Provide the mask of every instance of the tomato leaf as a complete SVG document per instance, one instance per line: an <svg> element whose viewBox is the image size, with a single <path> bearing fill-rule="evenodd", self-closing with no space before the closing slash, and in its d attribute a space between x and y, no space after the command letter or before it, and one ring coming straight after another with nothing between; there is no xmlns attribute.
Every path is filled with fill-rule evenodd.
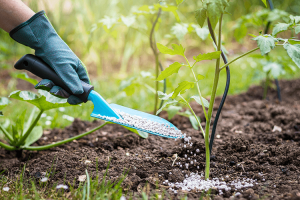
<svg viewBox="0 0 300 200"><path fill-rule="evenodd" d="M18 78L26 81L34 85L38 84L38 81L36 79L30 78L28 77L27 73L23 72L24 73L13 73L12 76L16 78Z"/></svg>
<svg viewBox="0 0 300 200"><path fill-rule="evenodd" d="M179 94L183 94L186 90L194 87L194 83L192 82L186 81L182 81L184 82L179 83L178 87L175 90L171 98L173 99L177 97Z"/></svg>
<svg viewBox="0 0 300 200"><path fill-rule="evenodd" d="M43 90L39 90L39 94L41 95L37 95L31 92L27 91L21 91L17 90L17 91L12 92L9 97L12 98L30 103L34 105L39 108L39 109L44 111L49 110L55 108L71 106L69 105L71 104L67 103L67 99L62 99L54 96L50 94L50 93Z"/></svg>
<svg viewBox="0 0 300 200"><path fill-rule="evenodd" d="M267 4L266 0L262 0L262 1L267 8Z"/></svg>
<svg viewBox="0 0 300 200"><path fill-rule="evenodd" d="M173 99L174 100L169 99L169 100L165 102L162 106L156 113L157 116L167 105L170 105L178 103L178 101Z"/></svg>
<svg viewBox="0 0 300 200"><path fill-rule="evenodd" d="M210 22L213 29L215 29L216 26L223 11L223 10L220 4L216 3L209 3L207 6L207 11Z"/></svg>
<svg viewBox="0 0 300 200"><path fill-rule="evenodd" d="M198 104L202 105L202 103L199 96L197 95L195 95L189 98L193 98ZM205 107L209 108L209 103L207 99L206 101L206 99L202 97L202 100Z"/></svg>
<svg viewBox="0 0 300 200"><path fill-rule="evenodd" d="M197 121L195 117L192 115L191 116L190 114L189 119L192 125L195 130L199 130L199 126ZM198 120L201 122L200 118L197 116Z"/></svg>
<svg viewBox="0 0 300 200"><path fill-rule="evenodd" d="M207 10L204 8L202 8L200 9L195 12L195 17L197 21L200 26L200 27L204 27L203 26L207 18Z"/></svg>
<svg viewBox="0 0 300 200"><path fill-rule="evenodd" d="M3 97L1 97L0 100L0 110L1 110L7 106L7 105L11 103L8 99L9 98Z"/></svg>
<svg viewBox="0 0 300 200"><path fill-rule="evenodd" d="M174 34L177 38L179 40L183 39L183 38L188 32L188 25L184 23L176 23L171 29L172 34Z"/></svg>
<svg viewBox="0 0 300 200"><path fill-rule="evenodd" d="M198 56L194 56L193 59L197 62L199 62L203 60L207 60L218 59L220 57L221 51L217 51L215 52L203 54L199 54Z"/></svg>
<svg viewBox="0 0 300 200"><path fill-rule="evenodd" d="M292 45L287 43L285 45L284 43L284 48L285 48L287 52L290 57L299 68L300 68L300 44L296 44Z"/></svg>
<svg viewBox="0 0 300 200"><path fill-rule="evenodd" d="M209 33L209 31L207 27L200 28L202 27L198 26L200 25L192 24L192 26L194 29L197 35L203 40L204 40L208 37Z"/></svg>
<svg viewBox="0 0 300 200"><path fill-rule="evenodd" d="M184 2L186 0L176 0L176 4L178 5Z"/></svg>
<svg viewBox="0 0 300 200"><path fill-rule="evenodd" d="M160 91L158 91L158 95L159 99L163 100L167 100L170 99L170 98L173 94L173 92L169 94L164 93Z"/></svg>
<svg viewBox="0 0 300 200"><path fill-rule="evenodd" d="M288 30L288 28L293 24L282 23L278 23L278 25L277 23L273 29L272 35L275 36L279 33L284 31Z"/></svg>
<svg viewBox="0 0 300 200"><path fill-rule="evenodd" d="M296 34L300 33L300 25L298 25L294 28L295 30L295 34Z"/></svg>
<svg viewBox="0 0 300 200"><path fill-rule="evenodd" d="M178 73L179 70L182 66L182 64L178 62L176 62L172 64L164 70L163 70L159 76L158 75L157 81L159 81L163 80L168 77L175 73Z"/></svg>
<svg viewBox="0 0 300 200"><path fill-rule="evenodd" d="M253 38L253 40L257 41L258 47L260 48L261 54L262 55L264 55L268 53L273 49L274 49L276 45L275 44L278 40L275 38L269 35L263 35L265 36L260 35L260 36Z"/></svg>
<svg viewBox="0 0 300 200"><path fill-rule="evenodd" d="M300 22L300 16L294 16L290 15L291 22L297 24Z"/></svg>
<svg viewBox="0 0 300 200"><path fill-rule="evenodd" d="M167 110L168 116L168 118L169 120L173 118L182 108L183 107L170 105Z"/></svg>
<svg viewBox="0 0 300 200"><path fill-rule="evenodd" d="M131 27L136 21L136 17L134 16L128 16L124 17L126 16L121 16L121 19L124 24L128 27Z"/></svg>
<svg viewBox="0 0 300 200"><path fill-rule="evenodd" d="M197 75L197 80L200 81L198 80L202 80L206 77L200 74Z"/></svg>
<svg viewBox="0 0 300 200"><path fill-rule="evenodd" d="M143 131L137 130L129 127L123 126L125 128L134 133L135 133L141 137L145 139L146 138L148 138L148 133Z"/></svg>
<svg viewBox="0 0 300 200"><path fill-rule="evenodd" d="M281 74L285 74L285 72L282 65L278 64L279 63L271 62L273 63L269 63L263 67L263 71L268 72L269 72L272 77L274 78L278 78Z"/></svg>
<svg viewBox="0 0 300 200"><path fill-rule="evenodd" d="M161 53L165 54L174 55L179 55L184 56L185 49L183 48L181 44L180 45L174 44L172 44L173 49L171 49L159 43L157 43L157 47Z"/></svg>

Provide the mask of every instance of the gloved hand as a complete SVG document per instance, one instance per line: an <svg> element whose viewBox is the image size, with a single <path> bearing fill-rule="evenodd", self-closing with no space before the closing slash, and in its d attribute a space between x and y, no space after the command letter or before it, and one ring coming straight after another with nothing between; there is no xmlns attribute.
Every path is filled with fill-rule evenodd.
<svg viewBox="0 0 300 200"><path fill-rule="evenodd" d="M60 37L56 32L49 21L44 11L40 11L33 16L27 21L21 24L15 28L9 33L12 38L16 41L22 44L30 47L35 50L35 55L39 57L47 63L58 75L71 90L73 94L68 94L67 92L60 87L55 85L51 80L45 79L38 83L35 87L37 89L43 89L48 91L52 94L56 96L67 98L70 104L78 104L82 102L80 99L73 95L74 94L83 94L83 89L80 80L81 80L89 84L90 83L89 79L88 74L84 65L68 46Z"/></svg>

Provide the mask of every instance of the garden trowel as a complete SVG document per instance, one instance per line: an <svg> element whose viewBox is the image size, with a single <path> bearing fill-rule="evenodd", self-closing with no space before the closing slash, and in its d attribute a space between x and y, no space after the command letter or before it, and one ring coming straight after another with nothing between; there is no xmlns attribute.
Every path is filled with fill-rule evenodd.
<svg viewBox="0 0 300 200"><path fill-rule="evenodd" d="M185 136L173 124L166 120L157 116L146 113L129 108L120 105L114 104L108 104L105 100L100 94L95 91L93 86L81 81L83 87L84 93L80 95L75 95L79 98L84 102L87 102L88 100L92 101L94 105L94 109L91 115L93 117L108 121L141 131L164 137L171 138L182 138ZM70 94L72 93L62 80L51 67L39 58L31 54L27 54L20 59L15 65L15 68L19 70L27 70L39 77L43 79L47 79L51 80L54 84L62 88Z"/></svg>

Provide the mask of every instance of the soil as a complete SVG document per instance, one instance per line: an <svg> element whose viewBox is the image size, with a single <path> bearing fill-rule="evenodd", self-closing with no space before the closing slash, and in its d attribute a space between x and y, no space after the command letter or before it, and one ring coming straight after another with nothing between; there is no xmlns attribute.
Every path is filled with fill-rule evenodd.
<svg viewBox="0 0 300 200"><path fill-rule="evenodd" d="M254 187L245 189L228 191L221 195L216 191L212 191L211 198L217 199L300 199L300 80L280 81L282 92L282 103L277 100L276 90L270 89L268 95L268 100L262 100L263 89L259 86L252 87L245 93L228 97L221 116L211 157L211 178L222 178L226 181L245 178L257 179L257 183ZM87 168L91 177L95 178L97 174L97 167L101 180L110 159L109 179L113 181L119 179L128 170L128 174L123 184L124 190L138 196L143 190L150 193L168 191L168 187L162 183L166 180L173 182L182 182L186 174L193 172L203 173L205 165L204 137L197 131L193 129L187 118L177 115L170 121L188 135L192 137L193 146L183 147L183 140L173 140L151 135L146 139L141 138L118 125L109 125L83 138L65 145L48 150L39 152L24 151L21 159L16 158L16 152L10 152L0 148L0 171L6 170L5 174L10 177L18 175L26 162L26 175L38 179L43 172L48 172L53 169L49 182L59 184L65 182L75 186L79 184L78 177L85 174ZM43 137L33 145L44 145L74 136L101 124L101 121L87 122L76 119L72 125L62 130L56 129L45 131ZM193 160L197 159L197 163L190 165L188 170L181 168L177 165L172 166L176 153L180 157L175 161L183 163L189 162L184 155L191 151L195 153L197 148L201 152L190 156ZM169 196L175 199L187 195L189 199L199 199L202 192L192 191L188 192L179 190L177 195L169 191ZM195 103L191 103L197 114L201 112L201 107ZM214 105L216 109L220 101L219 97ZM162 112L161 117L167 118L167 113ZM201 118L203 124L205 120L202 113ZM238 191L241 195L235 195Z"/></svg>

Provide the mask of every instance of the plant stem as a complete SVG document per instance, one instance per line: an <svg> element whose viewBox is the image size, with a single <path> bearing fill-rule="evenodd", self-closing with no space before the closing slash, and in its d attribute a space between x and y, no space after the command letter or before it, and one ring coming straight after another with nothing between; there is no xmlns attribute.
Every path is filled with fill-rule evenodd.
<svg viewBox="0 0 300 200"><path fill-rule="evenodd" d="M210 103L208 111L208 119L206 120L205 135L205 141L206 159L205 176L205 180L209 178L210 170L210 159L209 140L209 136L210 126L213 109L214 102L215 100L218 83L219 79L220 69L220 57L219 57L216 62L216 66L215 73L214 82L211 95ZM218 46L217 50L220 51L221 51L221 41L222 25L222 21L223 15L222 13L219 22L219 31Z"/></svg>
<svg viewBox="0 0 300 200"><path fill-rule="evenodd" d="M196 83L198 91L198 92L202 106L206 120L207 120L207 115L205 107L203 102L201 93L197 78L196 77L196 76L192 68L190 68L193 74L195 80L197 84Z"/></svg>
<svg viewBox="0 0 300 200"><path fill-rule="evenodd" d="M187 58L186 57L185 55L184 57L185 59L188 65L188 66L191 70L196 83L198 92L200 99L202 105L203 111L205 115L206 121L207 119L207 115L205 107L203 102L201 93L197 78L196 77L195 72L194 74L193 68L195 64L196 62L193 64L193 66L191 66Z"/></svg>
<svg viewBox="0 0 300 200"><path fill-rule="evenodd" d="M4 127L2 127L1 123L0 125L0 129L4 134L7 139L9 139L10 143L13 143L13 139L9 133L8 133Z"/></svg>
<svg viewBox="0 0 300 200"><path fill-rule="evenodd" d="M53 144L46 145L42 146L35 146L25 147L21 149L28 150L34 150L39 151L49 149L66 143L70 142L74 140L79 139L99 129L103 127L108 124L113 124L110 122L105 122L105 123L89 131L73 137L71 138L66 139Z"/></svg>
<svg viewBox="0 0 300 200"><path fill-rule="evenodd" d="M157 16L152 26L152 28L150 34L150 45L154 54L155 58L155 62L156 66L155 68L156 78L157 79L159 75L159 60L156 45L155 41L154 34L155 27L157 23L161 13L161 7L158 12ZM157 112L158 98L158 81L155 81L155 102L154 109L153 113L155 114ZM154 37L154 42L153 40Z"/></svg>
<svg viewBox="0 0 300 200"><path fill-rule="evenodd" d="M180 94L179 96L185 103L189 108L192 113L197 121L198 124L200 128L204 138L205 138L205 133L200 122L198 118L194 112L190 105L186 100L187 99L184 99Z"/></svg>
<svg viewBox="0 0 300 200"><path fill-rule="evenodd" d="M266 73L266 78L264 87L263 100L265 100L267 96L268 89L269 85L269 72Z"/></svg>
<svg viewBox="0 0 300 200"><path fill-rule="evenodd" d="M34 121L23 136L20 139L15 146L18 147L24 144L25 141L30 134L34 127L35 127L41 116L44 111L45 110L40 110L39 114L37 116Z"/></svg>
<svg viewBox="0 0 300 200"><path fill-rule="evenodd" d="M7 150L14 151L12 150L16 150L18 149L14 147L3 143L1 141L0 143L0 147L1 147Z"/></svg>
<svg viewBox="0 0 300 200"><path fill-rule="evenodd" d="M259 47L255 48L239 56L226 64L221 67L220 70L224 69L225 68L232 63L249 54L259 49Z"/></svg>

